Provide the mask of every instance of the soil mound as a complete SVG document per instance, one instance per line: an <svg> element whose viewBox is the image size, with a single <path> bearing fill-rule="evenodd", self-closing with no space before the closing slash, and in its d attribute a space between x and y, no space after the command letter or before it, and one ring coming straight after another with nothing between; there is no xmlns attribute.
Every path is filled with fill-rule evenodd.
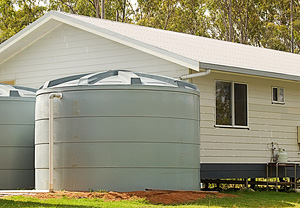
<svg viewBox="0 0 300 208"><path fill-rule="evenodd" d="M180 191L158 190L154 190L152 191L144 191L122 192L78 192L60 191L52 193L39 193L35 195L31 195L31 197L35 197L40 199L55 198L60 198L64 197L71 198L101 198L108 201L131 200L141 199L143 198L147 200L152 204L162 204L166 205L177 204L189 203L197 200L206 198L208 196L220 198L229 197L237 197L236 195L219 193L217 192L193 191Z"/></svg>

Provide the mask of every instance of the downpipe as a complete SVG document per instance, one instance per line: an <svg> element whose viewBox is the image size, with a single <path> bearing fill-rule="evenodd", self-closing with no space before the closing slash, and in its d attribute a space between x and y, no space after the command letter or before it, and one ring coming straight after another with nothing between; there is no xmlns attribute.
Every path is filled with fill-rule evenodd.
<svg viewBox="0 0 300 208"><path fill-rule="evenodd" d="M57 98L62 99L63 96L62 93L51 93L49 96L49 192L54 192L54 170L53 164L54 165L53 159L54 157L53 153L54 135L54 113L53 108L54 98Z"/></svg>
<svg viewBox="0 0 300 208"><path fill-rule="evenodd" d="M205 70L207 71L191 74L183 75L179 77L180 80L184 80L193 78L198 77L209 75L211 72L211 70L209 69ZM199 190L201 190L202 186L200 172L200 168L201 168L199 165L199 181L198 186L199 184Z"/></svg>

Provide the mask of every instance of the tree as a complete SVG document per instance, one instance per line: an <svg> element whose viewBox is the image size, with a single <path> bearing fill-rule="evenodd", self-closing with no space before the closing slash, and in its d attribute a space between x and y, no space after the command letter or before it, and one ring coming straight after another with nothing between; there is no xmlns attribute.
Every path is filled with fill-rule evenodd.
<svg viewBox="0 0 300 208"><path fill-rule="evenodd" d="M212 27L211 31L211 36L218 39L225 40L232 42L237 42L245 44L252 44L252 40L253 40L259 27L261 26L261 22L258 14L257 7L257 0L226 0L216 1L212 0L208 2L209 17Z"/></svg>
<svg viewBox="0 0 300 208"><path fill-rule="evenodd" d="M299 3L294 2L293 11L290 10L290 0L271 0L263 2L262 7L262 12L260 16L263 21L263 26L260 32L260 36L258 37L262 47L285 51L291 51L291 43L292 39L291 32L291 25L293 25L293 30L294 52L299 53L300 52L299 43L300 30L299 25L300 16L299 12L300 6L299 8ZM291 12L293 12L293 17L293 22L291 22Z"/></svg>
<svg viewBox="0 0 300 208"><path fill-rule="evenodd" d="M200 35L207 36L207 23L205 15L206 10L205 5L205 0L155 0L151 1L143 0L138 0L138 6L137 10L135 14L135 22L140 25L153 27L168 30L187 33L196 35Z"/></svg>
<svg viewBox="0 0 300 208"><path fill-rule="evenodd" d="M6 40L24 28L32 22L34 21L43 15L46 10L46 7L42 6L39 5L40 1L30 0L20 0L16 1L10 0L0 0L0 42L2 42Z"/></svg>
<svg viewBox="0 0 300 208"><path fill-rule="evenodd" d="M294 44L295 53L299 53L299 39L300 33L299 26L300 17L299 8L299 2L292 0L219 0L221 1L207 0L207 11L210 24L209 30L211 37L219 39L262 47L285 51L291 51L292 40ZM291 1L294 1L293 7L291 7ZM291 28L294 28L292 32L291 34Z"/></svg>
<svg viewBox="0 0 300 208"><path fill-rule="evenodd" d="M50 0L49 10L57 10L65 12L70 13L88 16L101 18L100 11L101 11L100 2L99 0ZM105 19L116 20L124 22L131 22L131 17L133 12L132 7L129 1L125 0L106 0L105 3ZM122 15L122 18L119 18L120 14Z"/></svg>
<svg viewBox="0 0 300 208"><path fill-rule="evenodd" d="M206 16L207 9L205 3L205 1L199 0L180 0L174 18L173 25L169 27L172 31L182 32L194 35L203 36L209 36L208 29L209 29L209 25L207 19L207 14Z"/></svg>

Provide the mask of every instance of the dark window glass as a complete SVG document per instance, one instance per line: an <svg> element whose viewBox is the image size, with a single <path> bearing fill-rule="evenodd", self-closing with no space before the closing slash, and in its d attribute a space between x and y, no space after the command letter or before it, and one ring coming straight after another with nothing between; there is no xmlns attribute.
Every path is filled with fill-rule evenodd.
<svg viewBox="0 0 300 208"><path fill-rule="evenodd" d="M217 81L216 84L216 124L219 125L232 125L232 114L231 105L232 107L231 100L231 83L229 82L225 82Z"/></svg>
<svg viewBox="0 0 300 208"><path fill-rule="evenodd" d="M277 88L273 88L273 101L278 101L278 89Z"/></svg>
<svg viewBox="0 0 300 208"><path fill-rule="evenodd" d="M247 126L247 85L243 84L234 84L234 99L235 115L235 125L242 126Z"/></svg>

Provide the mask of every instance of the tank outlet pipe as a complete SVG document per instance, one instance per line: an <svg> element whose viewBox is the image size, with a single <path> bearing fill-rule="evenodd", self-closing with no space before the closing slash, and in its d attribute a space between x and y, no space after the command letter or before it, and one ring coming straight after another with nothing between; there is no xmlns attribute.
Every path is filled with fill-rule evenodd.
<svg viewBox="0 0 300 208"><path fill-rule="evenodd" d="M54 156L53 153L54 135L53 126L54 121L53 104L54 98L57 98L62 99L63 96L62 93L51 93L49 96L49 192L53 192L54 190L54 179L53 174L54 170L53 166L54 164L53 160Z"/></svg>
<svg viewBox="0 0 300 208"><path fill-rule="evenodd" d="M183 75L179 77L181 80L184 80L197 77L204 76L205 76L211 73L211 70L205 70L207 71L191 74Z"/></svg>

